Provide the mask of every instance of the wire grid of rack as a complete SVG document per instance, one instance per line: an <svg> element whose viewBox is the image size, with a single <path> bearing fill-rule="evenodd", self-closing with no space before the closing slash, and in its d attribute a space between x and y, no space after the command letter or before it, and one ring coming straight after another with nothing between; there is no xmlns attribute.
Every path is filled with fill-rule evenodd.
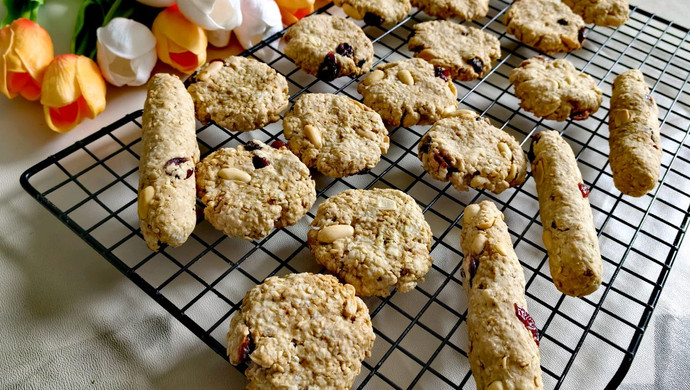
<svg viewBox="0 0 690 390"><path fill-rule="evenodd" d="M488 17L472 23L500 37L503 54L488 77L474 82L456 83L461 108L477 110L529 147L530 136L540 129L557 129L573 147L586 183L592 188L590 197L604 261L604 283L596 293L582 299L566 297L553 288L542 242L537 200L533 180L497 195L482 191L459 192L425 174L416 156L416 145L428 127L392 128L390 149L377 167L364 174L338 180L316 175L318 201L307 217L295 226L276 230L257 243L226 237L202 220L188 242L179 248L165 247L155 254L147 249L139 230L136 203L140 143L141 110L131 114L29 169L21 178L22 187L221 356L225 358L225 335L230 316L238 309L245 292L268 276L320 270L305 245L306 234L319 202L347 188L395 187L413 196L422 207L434 233L433 266L423 283L410 293L366 298L377 338L371 358L366 359L354 386L361 388L475 388L467 360L466 301L460 278L459 224L465 205L487 199L496 202L504 213L518 255L524 267L529 310L541 329L542 366L546 388L616 387L629 369L686 231L690 209L690 147L685 143L690 127L690 94L685 90L690 76L688 30L634 7L629 22L619 28L590 27L583 49L564 56L597 80L605 93L602 108L587 121L545 122L519 109L508 82L509 72L523 60L537 54L505 33L502 18L510 4L504 0L492 0ZM607 111L613 77L629 67L643 70L661 111L663 156L661 182L653 192L641 198L624 197L614 188L607 157ZM356 91L357 80L345 78L325 83L299 70L280 50L280 33L245 53L268 63L289 79L291 100L306 92L336 92L361 100ZM389 62L411 57L406 44L415 23L430 19L418 11L391 29L360 25L374 43L377 62ZM282 136L280 121L250 133L233 133L213 124L198 128L198 141L204 155L220 147L234 146L254 138L269 142ZM317 11L342 15L337 7L327 6Z"/></svg>

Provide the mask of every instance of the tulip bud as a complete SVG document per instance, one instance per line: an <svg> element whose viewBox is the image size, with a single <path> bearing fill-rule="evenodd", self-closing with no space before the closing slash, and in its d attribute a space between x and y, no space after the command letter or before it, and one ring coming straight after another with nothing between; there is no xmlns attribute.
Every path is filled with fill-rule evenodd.
<svg viewBox="0 0 690 390"><path fill-rule="evenodd" d="M156 48L159 59L163 62L170 65L181 72L188 73L192 72L206 61L206 50L208 42L203 29L190 21L181 14L177 6L177 4L160 12L153 23L152 30L157 42Z"/></svg>
<svg viewBox="0 0 690 390"><path fill-rule="evenodd" d="M106 101L106 86L96 63L87 57L70 54L56 56L46 69L41 90L41 103L44 107L44 116L49 127L54 131L64 133L74 128L86 118L93 119L105 109Z"/></svg>
<svg viewBox="0 0 690 390"><path fill-rule="evenodd" d="M29 100L37 100L40 96L42 79L46 68L53 58L53 45L49 35L40 25L27 19L21 18L0 29L0 91L10 99L20 95Z"/></svg>
<svg viewBox="0 0 690 390"><path fill-rule="evenodd" d="M280 9L282 16L282 20L284 24L289 25L293 24L302 18L310 14L314 11L314 0L275 0Z"/></svg>
<svg viewBox="0 0 690 390"><path fill-rule="evenodd" d="M232 30L242 23L242 14L240 10L240 0L179 0L177 2L180 12L192 22L206 30Z"/></svg>
<svg viewBox="0 0 690 390"><path fill-rule="evenodd" d="M274 1L258 0L242 0L241 7L243 18L242 24L233 31L243 48L247 49L259 43L263 38L272 36L282 30L281 14L277 5Z"/></svg>
<svg viewBox="0 0 690 390"><path fill-rule="evenodd" d="M97 29L97 60L104 77L107 81L116 86L130 85L135 86L143 85L148 80L157 60L156 48L156 39L149 29L144 25L133 20L119 17L110 21L106 26Z"/></svg>

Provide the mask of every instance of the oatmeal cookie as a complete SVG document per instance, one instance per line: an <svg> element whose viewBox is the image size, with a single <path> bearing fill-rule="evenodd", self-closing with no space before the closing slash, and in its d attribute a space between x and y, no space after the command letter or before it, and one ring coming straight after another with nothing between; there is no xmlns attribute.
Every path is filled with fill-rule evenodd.
<svg viewBox="0 0 690 390"><path fill-rule="evenodd" d="M413 6L418 8L431 16L447 19L457 18L463 20L474 20L479 19L487 15L489 8L489 0L411 0Z"/></svg>
<svg viewBox="0 0 690 390"><path fill-rule="evenodd" d="M596 25L604 26L617 27L623 25L628 19L628 15L630 11L628 1L626 0L562 0L567 5L577 14L581 16L586 23L592 23Z"/></svg>
<svg viewBox="0 0 690 390"><path fill-rule="evenodd" d="M346 14L354 19L363 20L369 25L375 26L391 24L397 23L404 19L409 13L411 9L410 0L334 0L335 5L341 7Z"/></svg>

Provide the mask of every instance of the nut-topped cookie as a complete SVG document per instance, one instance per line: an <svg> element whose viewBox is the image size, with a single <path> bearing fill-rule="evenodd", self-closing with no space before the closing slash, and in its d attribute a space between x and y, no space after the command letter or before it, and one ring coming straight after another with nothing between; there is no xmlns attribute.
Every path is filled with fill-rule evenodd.
<svg viewBox="0 0 690 390"><path fill-rule="evenodd" d="M265 237L273 229L293 225L299 221L313 205L316 197L315 182L311 179L309 169L293 154L286 147L274 148L254 139L241 147L220 149L205 157L197 166L197 182L198 196L205 205L204 215L213 226L228 235L249 240Z"/></svg>
<svg viewBox="0 0 690 390"><path fill-rule="evenodd" d="M457 91L447 69L435 66L420 58L415 58L406 60L380 65L358 84L358 92L363 95L365 104L379 113L386 124L392 126L408 126L431 124L441 118L446 114L455 111L458 105L457 98Z"/></svg>
<svg viewBox="0 0 690 390"><path fill-rule="evenodd" d="M515 86L515 94L520 100L521 107L539 117L551 120L563 121L569 118L576 120L584 120L599 109L603 96L595 81L591 76L579 71L566 59L550 60L540 56L536 56L522 62L519 67L512 69L509 81Z"/></svg>
<svg viewBox="0 0 690 390"><path fill-rule="evenodd" d="M354 286L359 296L388 296L390 287L395 286L399 292L407 292L421 282L431 266L432 260L429 254L433 236L421 209L409 195L394 189L374 189L372 190L347 190L325 201L319 207L308 234L307 242L311 252L317 261L342 280Z"/></svg>
<svg viewBox="0 0 690 390"><path fill-rule="evenodd" d="M628 19L628 15L630 11L628 1L626 0L562 0L567 5L577 14L581 16L586 23L592 23L596 25L615 27L623 25Z"/></svg>
<svg viewBox="0 0 690 390"><path fill-rule="evenodd" d="M335 5L341 7L346 14L354 19L363 20L369 25L375 26L398 23L408 15L411 9L410 0L334 0Z"/></svg>
<svg viewBox="0 0 690 390"><path fill-rule="evenodd" d="M580 49L585 38L585 24L582 18L559 0L520 0L514 2L506 14L505 21L508 33L513 35L523 43L545 53L556 53L569 52Z"/></svg>
<svg viewBox="0 0 690 390"><path fill-rule="evenodd" d="M411 0L412 4L429 15L441 18L448 19L457 18L463 20L474 20L479 19L487 15L489 8L489 0Z"/></svg>
<svg viewBox="0 0 690 390"><path fill-rule="evenodd" d="M205 124L212 122L233 131L250 131L264 126L280 119L280 113L288 107L288 86L285 78L268 65L250 58L232 56L222 61L213 61L203 66L186 81L187 89L194 101L197 119Z"/></svg>
<svg viewBox="0 0 690 390"><path fill-rule="evenodd" d="M261 284L249 290L243 299L241 309L235 313L230 322L227 353L232 365L247 363L245 374L247 378L246 389L255 390L278 389L350 389L356 376L360 373L362 360L370 356L375 338L367 306L360 298L356 297L353 286L340 284L334 276L306 273L302 273L279 277L269 277Z"/></svg>
<svg viewBox="0 0 690 390"><path fill-rule="evenodd" d="M284 51L302 70L323 80L330 81L342 76L357 76L368 72L373 62L374 51L373 45L362 29L351 21L338 16L321 14L310 16L302 19L290 27L283 38L286 45Z"/></svg>
<svg viewBox="0 0 690 390"><path fill-rule="evenodd" d="M409 42L409 49L415 53L415 57L422 58L436 66L440 66L449 70L452 77L464 81L468 81L483 77L491 70L491 63L501 56L500 42L495 36L477 28L469 27L449 21L438 20L419 23L414 26L415 31Z"/></svg>
<svg viewBox="0 0 690 390"><path fill-rule="evenodd" d="M450 181L458 191L467 191L470 186L476 189L487 189L495 193L501 193L506 189L522 184L525 180L528 159L517 141L509 134L493 126L488 119L480 117L477 113L467 110L460 110L436 122L422 138L418 147L418 156L427 172L437 180Z"/></svg>
<svg viewBox="0 0 690 390"><path fill-rule="evenodd" d="M333 177L347 176L371 169L377 165L381 156L388 151L389 143L388 132L379 114L359 102L342 95L315 93L301 95L285 116L283 123L284 134L288 141L289 148L310 168L315 168L324 174Z"/></svg>

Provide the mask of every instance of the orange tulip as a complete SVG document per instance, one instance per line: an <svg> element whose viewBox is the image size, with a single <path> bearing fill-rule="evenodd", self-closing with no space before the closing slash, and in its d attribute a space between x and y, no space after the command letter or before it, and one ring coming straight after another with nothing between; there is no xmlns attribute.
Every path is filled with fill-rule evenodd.
<svg viewBox="0 0 690 390"><path fill-rule="evenodd" d="M40 25L27 19L21 18L0 29L0 91L10 99L20 95L29 100L37 100L40 96L42 79L46 68L53 58L53 45L49 35Z"/></svg>
<svg viewBox="0 0 690 390"><path fill-rule="evenodd" d="M152 31L157 40L156 48L159 59L163 62L170 65L181 72L188 73L192 72L206 61L207 38L203 29L189 21L179 10L177 5L173 5L158 14L152 25Z"/></svg>
<svg viewBox="0 0 690 390"><path fill-rule="evenodd" d="M56 132L64 133L74 128L86 118L93 119L105 109L106 103L106 86L97 64L88 57L71 54L65 54L56 57L50 64L45 73L41 91L41 103L44 107L44 116L49 127Z"/></svg>
<svg viewBox="0 0 690 390"><path fill-rule="evenodd" d="M276 0L281 12L284 24L290 25L296 22L300 19L310 14L314 11L314 0Z"/></svg>

